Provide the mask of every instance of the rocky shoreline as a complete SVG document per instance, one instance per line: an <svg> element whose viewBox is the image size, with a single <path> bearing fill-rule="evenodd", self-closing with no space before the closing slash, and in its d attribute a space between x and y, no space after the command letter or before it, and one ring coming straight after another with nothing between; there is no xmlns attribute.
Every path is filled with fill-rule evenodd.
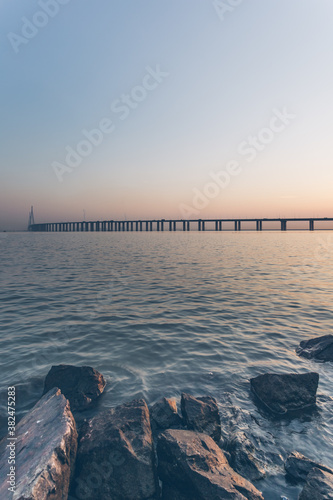
<svg viewBox="0 0 333 500"><path fill-rule="evenodd" d="M277 463L284 466L286 475L303 486L299 500L333 500L333 470L318 463L291 449L286 461L272 451L271 455L262 453L256 438L252 416L226 400L219 411L218 403L214 397L182 393L180 401L163 397L149 408L144 399L137 399L107 410L97 411L91 419L84 418L87 408L94 408L106 385L103 375L91 367L83 366L59 365L51 368L45 379L43 396L32 409L18 424L16 430L16 477L15 492L10 494L8 475L8 437L0 441L0 498L18 500L168 500L244 499L260 500L264 498L258 487L258 481L267 475ZM266 373L250 379L250 386L256 403L277 418L287 415L293 418L315 409L319 375L313 372L284 374ZM311 358L311 349L321 362L332 360L333 335L301 343L296 353Z"/></svg>

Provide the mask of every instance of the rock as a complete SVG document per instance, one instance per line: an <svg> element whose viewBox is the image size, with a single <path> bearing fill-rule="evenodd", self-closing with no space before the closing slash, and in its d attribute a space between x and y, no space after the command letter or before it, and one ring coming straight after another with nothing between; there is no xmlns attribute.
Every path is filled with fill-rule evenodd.
<svg viewBox="0 0 333 500"><path fill-rule="evenodd" d="M83 426L79 444L73 496L79 498L111 500L135 500L152 499L157 497L159 490L148 406L142 398L98 414Z"/></svg>
<svg viewBox="0 0 333 500"><path fill-rule="evenodd" d="M93 368L88 366L79 367L70 365L59 365L57 366L52 366L46 377L44 387L44 394L54 387L58 387L65 396L70 402L72 411L85 409L93 403L103 391L106 384L103 375Z"/></svg>
<svg viewBox="0 0 333 500"><path fill-rule="evenodd" d="M311 460L300 453L294 450L288 457L285 464L285 468L286 472L296 480L304 481L307 477L312 468L317 468L326 472L333 474L333 470L323 465L317 463Z"/></svg>
<svg viewBox="0 0 333 500"><path fill-rule="evenodd" d="M333 475L325 471L321 470L317 468L313 468L309 473L307 477L307 481L299 497L299 500L333 500Z"/></svg>
<svg viewBox="0 0 333 500"><path fill-rule="evenodd" d="M167 500L205 500L209 499L220 500L228 498L236 500L263 500L262 494L249 482L231 469L222 451L209 435L190 431L169 429L160 435L157 446L159 476L163 483L163 492L162 499Z"/></svg>
<svg viewBox="0 0 333 500"><path fill-rule="evenodd" d="M228 442L227 450L230 455L229 463L232 468L250 481L253 481L261 479L265 476L265 463L257 458L258 453L250 440L244 432L236 432Z"/></svg>
<svg viewBox="0 0 333 500"><path fill-rule="evenodd" d="M16 428L15 452L16 456L15 470L16 474L16 490L12 497L8 490L7 475L10 471L8 461L10 450L7 445L11 443L6 436L0 444L0 498L5 499L12 498L16 500L67 500L70 481L74 468L77 446L77 433L73 416L70 410L69 403L58 388L54 388L41 398L29 413L25 415Z"/></svg>
<svg viewBox="0 0 333 500"><path fill-rule="evenodd" d="M292 412L297 412L315 406L316 402L316 395L319 379L318 373L310 372L305 374L276 374L268 373L255 377L250 380L252 390L255 395L266 408L275 414L283 415Z"/></svg>
<svg viewBox="0 0 333 500"><path fill-rule="evenodd" d="M314 359L325 362L329 361L333 362L333 335L330 334L305 341L301 341L300 344L296 349L296 354L304 357L310 359Z"/></svg>
<svg viewBox="0 0 333 500"><path fill-rule="evenodd" d="M181 427L182 423L182 419L178 413L175 399L168 399L164 397L158 401L151 407L150 412L151 423L153 428L165 430L166 429L175 427L177 428Z"/></svg>
<svg viewBox="0 0 333 500"><path fill-rule="evenodd" d="M231 467L237 472L250 481L258 480L263 478L267 472L273 474L280 473L285 460L277 453L277 446L273 436L260 427L258 420L248 411L241 408L233 404L231 395L227 393L223 393L220 397L220 405L219 405L221 420L222 439L220 444L226 456Z"/></svg>
<svg viewBox="0 0 333 500"><path fill-rule="evenodd" d="M217 442L219 442L221 435L221 425L218 407L215 399L209 396L199 397L196 398L186 393L182 393L181 398L181 408L183 417L186 425L189 430L205 433L212 437Z"/></svg>

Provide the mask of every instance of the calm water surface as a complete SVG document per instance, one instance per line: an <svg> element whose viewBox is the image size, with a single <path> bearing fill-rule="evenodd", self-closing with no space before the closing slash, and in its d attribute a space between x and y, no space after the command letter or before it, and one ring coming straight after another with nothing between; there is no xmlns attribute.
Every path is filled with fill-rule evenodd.
<svg viewBox="0 0 333 500"><path fill-rule="evenodd" d="M294 350L301 340L330 333L333 320L333 272L332 268L333 236L330 232L279 232L167 233L16 233L0 238L1 264L0 346L1 350L1 395L3 400L8 385L16 385L18 393L17 411L20 418L33 406L42 393L44 378L51 365L63 363L94 366L107 378L107 390L101 401L101 407L111 407L136 397L145 397L149 404L163 396L179 397L181 390L197 395L209 394L221 401L227 391L234 403L255 416L263 432L269 431L276 450L283 456L295 449L333 468L333 384L333 365L316 363L296 357ZM258 410L249 392L249 378L266 371L302 373L309 370L320 372L318 411L309 418L271 421ZM284 495L293 500L297 498L300 488L286 483L282 469L278 467L274 475L256 484L268 500L275 500ZM5 407L1 408L1 435L6 434Z"/></svg>

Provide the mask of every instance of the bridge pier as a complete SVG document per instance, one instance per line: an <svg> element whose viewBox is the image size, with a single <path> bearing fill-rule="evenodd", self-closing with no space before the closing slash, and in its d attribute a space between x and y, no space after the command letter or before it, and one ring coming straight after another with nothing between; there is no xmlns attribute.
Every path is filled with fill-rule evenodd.
<svg viewBox="0 0 333 500"><path fill-rule="evenodd" d="M169 231L172 231L172 222L170 219L169 224Z"/></svg>
<svg viewBox="0 0 333 500"><path fill-rule="evenodd" d="M177 230L176 221L175 219L173 222L173 230L176 231Z"/></svg>
<svg viewBox="0 0 333 500"><path fill-rule="evenodd" d="M163 233L164 229L164 219L162 219L161 222L161 230Z"/></svg>
<svg viewBox="0 0 333 500"><path fill-rule="evenodd" d="M262 231L262 220L257 220L256 223L256 230L258 231Z"/></svg>
<svg viewBox="0 0 333 500"><path fill-rule="evenodd" d="M309 229L310 231L314 231L314 220L310 219L309 222Z"/></svg>
<svg viewBox="0 0 333 500"><path fill-rule="evenodd" d="M287 229L287 220L281 220L281 231L286 231Z"/></svg>
<svg viewBox="0 0 333 500"><path fill-rule="evenodd" d="M183 231L186 231L186 221L183 221Z"/></svg>
<svg viewBox="0 0 333 500"><path fill-rule="evenodd" d="M190 231L190 222L188 219L187 224L187 231Z"/></svg>
<svg viewBox="0 0 333 500"><path fill-rule="evenodd" d="M198 222L198 231L201 231L201 219L199 219Z"/></svg>

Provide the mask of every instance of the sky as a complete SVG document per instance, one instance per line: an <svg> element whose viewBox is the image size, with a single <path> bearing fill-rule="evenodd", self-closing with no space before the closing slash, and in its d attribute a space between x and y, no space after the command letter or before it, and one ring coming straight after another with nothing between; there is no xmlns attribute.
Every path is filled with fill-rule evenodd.
<svg viewBox="0 0 333 500"><path fill-rule="evenodd" d="M333 102L332 30L333 4L330 0L173 0L95 0L0 0L0 25L1 29L0 128L0 230L24 230L27 226L29 210L33 204L36 222L154 218L271 217L333 216L332 197L333 171L331 158Z"/></svg>

